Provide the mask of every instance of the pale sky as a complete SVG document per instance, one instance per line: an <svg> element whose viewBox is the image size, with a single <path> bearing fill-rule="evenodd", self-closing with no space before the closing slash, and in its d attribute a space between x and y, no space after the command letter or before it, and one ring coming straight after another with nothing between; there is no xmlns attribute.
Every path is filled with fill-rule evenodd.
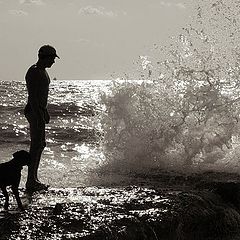
<svg viewBox="0 0 240 240"><path fill-rule="evenodd" d="M184 26L189 16L189 8L180 0L69 0L0 0L0 80L24 80L25 73L29 66L33 64L37 61L37 52L40 46L47 44L53 45L57 50L60 60L56 60L56 63L49 71L51 78L55 77L58 79L109 79L113 72L120 74L131 70L132 64L141 55L147 55L154 44L162 44L166 43L171 35L176 35L180 28Z"/></svg>

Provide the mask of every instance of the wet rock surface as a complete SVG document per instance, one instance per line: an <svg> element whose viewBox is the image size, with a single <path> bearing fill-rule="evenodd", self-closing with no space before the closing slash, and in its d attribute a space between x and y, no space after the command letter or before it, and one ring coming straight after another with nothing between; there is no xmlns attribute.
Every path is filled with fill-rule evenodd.
<svg viewBox="0 0 240 240"><path fill-rule="evenodd" d="M179 239L177 240L206 239L240 239L239 188L239 183L235 181L225 182L216 181L214 182L205 182L191 188L184 189L176 186L167 188L153 186L103 187L70 188L60 189L52 188L45 192L37 193L32 196L32 201L23 212L17 211L15 202L12 200L9 212L0 212L0 239L71 239L94 240L129 240L154 240L159 239L164 240ZM26 205L28 199L26 199L22 189L21 191L23 201ZM1 205L3 202L3 198L1 198Z"/></svg>

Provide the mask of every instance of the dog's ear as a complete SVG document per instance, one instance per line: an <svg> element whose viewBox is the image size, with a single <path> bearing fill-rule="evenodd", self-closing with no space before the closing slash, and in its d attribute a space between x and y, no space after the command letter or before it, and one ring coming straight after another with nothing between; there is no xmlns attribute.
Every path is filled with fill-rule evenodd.
<svg viewBox="0 0 240 240"><path fill-rule="evenodd" d="M24 162L24 165L28 165L30 161L30 155L27 151L23 150L22 150L15 152L13 155L14 159L22 159ZM23 163L23 162L21 163L22 165Z"/></svg>
<svg viewBox="0 0 240 240"><path fill-rule="evenodd" d="M16 151L18 152L13 153L13 157L15 158L19 158L17 157L21 156L21 151Z"/></svg>
<svg viewBox="0 0 240 240"><path fill-rule="evenodd" d="M14 158L18 158L22 156L27 153L27 152L23 150L19 150L21 151L18 151L14 153L13 152L13 156Z"/></svg>
<svg viewBox="0 0 240 240"><path fill-rule="evenodd" d="M30 156L29 152L28 152L24 150L20 150L22 151L18 151L13 154L13 159L17 165L21 166L25 166L25 165L29 166L31 157Z"/></svg>

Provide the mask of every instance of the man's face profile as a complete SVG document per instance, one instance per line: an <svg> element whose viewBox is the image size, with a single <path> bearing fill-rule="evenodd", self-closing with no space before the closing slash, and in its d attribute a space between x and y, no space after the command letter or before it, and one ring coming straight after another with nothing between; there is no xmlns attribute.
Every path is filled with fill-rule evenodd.
<svg viewBox="0 0 240 240"><path fill-rule="evenodd" d="M55 56L46 56L43 60L45 64L46 68L50 68L55 62Z"/></svg>

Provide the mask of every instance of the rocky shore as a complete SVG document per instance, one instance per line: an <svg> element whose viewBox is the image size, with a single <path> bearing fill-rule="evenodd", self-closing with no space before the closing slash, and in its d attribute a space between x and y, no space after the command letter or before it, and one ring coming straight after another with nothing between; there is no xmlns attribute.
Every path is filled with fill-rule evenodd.
<svg viewBox="0 0 240 240"><path fill-rule="evenodd" d="M175 178L175 184L168 179L168 187L160 186L139 186L135 185L116 187L105 186L78 188L50 188L48 191L34 194L30 203L23 212L16 210L15 200L11 200L11 207L8 212L0 211L0 239L39 239L70 239L93 240L176 240L219 240L235 240L240 239L240 183L237 175L227 181L221 181L212 177L211 181L196 176ZM20 189L23 201L27 205L28 198L24 195L23 189ZM0 203L3 204L3 199L0 195ZM198 182L195 178L200 178ZM195 182L194 187L191 182Z"/></svg>

